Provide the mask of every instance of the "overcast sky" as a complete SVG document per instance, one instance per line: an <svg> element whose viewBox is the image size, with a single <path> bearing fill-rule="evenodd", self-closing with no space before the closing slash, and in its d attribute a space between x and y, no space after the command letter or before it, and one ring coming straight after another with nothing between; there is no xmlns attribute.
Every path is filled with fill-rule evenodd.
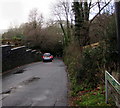
<svg viewBox="0 0 120 108"><path fill-rule="evenodd" d="M53 3L54 4L59 0L0 0L0 30L3 29L7 29L11 26L13 26L13 27L17 25L18 26L23 23L27 22L28 21L28 17L30 10L35 9L33 8L37 8L39 12L43 14L43 15L46 20L50 18L53 18L52 14L51 16L52 12L51 14ZM73 0L69 0L67 1L71 1ZM96 1L98 0L93 0ZM92 14L91 15L92 17Z"/></svg>
<svg viewBox="0 0 120 108"><path fill-rule="evenodd" d="M19 25L20 24L28 21L28 17L30 10L34 9L32 8L37 8L39 12L40 11L42 13L46 20L50 18L51 14L51 8L52 4L56 2L56 0L0 0L0 29L7 29L11 26Z"/></svg>

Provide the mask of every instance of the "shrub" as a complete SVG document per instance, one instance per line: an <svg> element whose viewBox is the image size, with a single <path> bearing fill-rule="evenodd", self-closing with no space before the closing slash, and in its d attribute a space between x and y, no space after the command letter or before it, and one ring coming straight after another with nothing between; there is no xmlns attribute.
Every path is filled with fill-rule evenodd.
<svg viewBox="0 0 120 108"><path fill-rule="evenodd" d="M104 59L102 53L103 55L103 49L99 46L95 48L92 48L90 47L83 50L83 56L80 62L81 66L79 72L77 74L77 81L86 83L87 87L91 87L93 88L97 86L98 83L99 85L101 78L105 78L103 76L102 70L104 70L103 67L104 63Z"/></svg>
<svg viewBox="0 0 120 108"><path fill-rule="evenodd" d="M81 55L80 48L78 44L73 42L73 43L66 47L64 51L64 61L67 66L68 72L71 80L72 79L76 79L77 72L80 70L80 65Z"/></svg>

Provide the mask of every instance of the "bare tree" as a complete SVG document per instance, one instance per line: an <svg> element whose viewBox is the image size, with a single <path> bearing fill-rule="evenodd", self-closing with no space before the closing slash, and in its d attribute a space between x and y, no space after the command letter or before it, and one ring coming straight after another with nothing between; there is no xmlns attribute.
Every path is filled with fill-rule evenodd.
<svg viewBox="0 0 120 108"><path fill-rule="evenodd" d="M109 0L107 3L106 0L105 1L99 0L96 2L91 1L93 0L80 0L80 3L78 0L74 0L73 5L73 9L75 17L75 36L76 38L79 42L80 46L84 46L90 44L89 29L91 24L98 15L100 15L100 14L105 8L106 7L110 4L111 0ZM93 17L94 18L90 19L91 10L92 12L95 7L95 11L97 12ZM98 9L98 12L97 11Z"/></svg>
<svg viewBox="0 0 120 108"><path fill-rule="evenodd" d="M57 4L54 5L53 13L56 17L58 22L59 22L60 25L64 35L64 39L62 40L64 40L64 44L67 45L71 40L72 31L73 25L73 14L71 10L72 10L71 5L71 3L67 0L59 0Z"/></svg>
<svg viewBox="0 0 120 108"><path fill-rule="evenodd" d="M25 24L25 29L24 33L26 36L26 40L28 41L29 40L30 42L31 40L34 45L38 45L42 42L40 42L41 34L41 30L43 26L44 20L42 19L44 19L42 14L38 12L38 9L34 8L36 9L32 9L29 14L29 19L28 17L29 21L29 22Z"/></svg>

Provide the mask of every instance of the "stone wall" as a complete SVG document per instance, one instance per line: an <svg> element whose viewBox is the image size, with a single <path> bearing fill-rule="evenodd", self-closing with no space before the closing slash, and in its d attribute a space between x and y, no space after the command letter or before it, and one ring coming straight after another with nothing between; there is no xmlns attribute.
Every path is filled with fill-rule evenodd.
<svg viewBox="0 0 120 108"><path fill-rule="evenodd" d="M43 60L42 59L42 54L39 52L38 52L35 50L28 49L24 46L13 48L11 46L7 45L3 45L1 46L0 46L2 50L2 72L12 69L18 66L25 65L23 64L28 64L34 62Z"/></svg>

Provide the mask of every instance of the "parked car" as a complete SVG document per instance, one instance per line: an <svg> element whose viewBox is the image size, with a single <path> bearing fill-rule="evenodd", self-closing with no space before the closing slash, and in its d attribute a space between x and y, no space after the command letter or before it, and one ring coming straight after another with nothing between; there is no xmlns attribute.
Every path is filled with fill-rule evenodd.
<svg viewBox="0 0 120 108"><path fill-rule="evenodd" d="M44 53L42 58L44 63L46 61L51 61L52 63L53 57L54 56L49 53Z"/></svg>

